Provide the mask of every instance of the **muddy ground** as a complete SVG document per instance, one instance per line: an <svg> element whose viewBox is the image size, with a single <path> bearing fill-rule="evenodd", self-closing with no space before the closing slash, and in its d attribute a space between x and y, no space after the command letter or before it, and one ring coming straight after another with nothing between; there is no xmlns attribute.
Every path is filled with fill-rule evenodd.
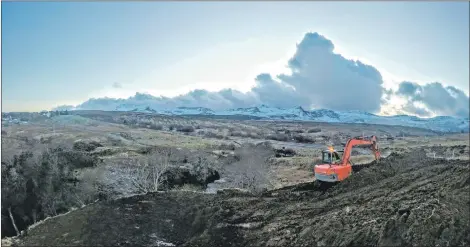
<svg viewBox="0 0 470 247"><path fill-rule="evenodd" d="M215 195L180 191L144 195L107 202L99 202L46 221L29 230L25 235L15 241L18 245L62 245L114 246L129 245L162 246L429 246L468 246L470 239L469 209L470 205L470 177L468 161L456 160L433 159L426 156L423 150L412 150L405 154L393 154L376 164L369 164L356 169L355 173L344 182L331 186L320 186L315 182L302 184L267 192L262 195L253 195L245 192L223 191Z"/></svg>

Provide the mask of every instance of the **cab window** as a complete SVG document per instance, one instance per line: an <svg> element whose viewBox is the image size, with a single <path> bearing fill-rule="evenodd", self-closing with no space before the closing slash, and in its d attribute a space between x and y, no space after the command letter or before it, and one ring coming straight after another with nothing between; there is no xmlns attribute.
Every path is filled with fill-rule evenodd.
<svg viewBox="0 0 470 247"><path fill-rule="evenodd" d="M340 160L341 159L340 156L337 152L333 153L327 152L323 152L322 161L324 163L329 164L338 163ZM333 160L332 158L333 155Z"/></svg>
<svg viewBox="0 0 470 247"><path fill-rule="evenodd" d="M331 160L331 153L327 152L323 152L323 156L322 159L323 163L331 164L332 163Z"/></svg>

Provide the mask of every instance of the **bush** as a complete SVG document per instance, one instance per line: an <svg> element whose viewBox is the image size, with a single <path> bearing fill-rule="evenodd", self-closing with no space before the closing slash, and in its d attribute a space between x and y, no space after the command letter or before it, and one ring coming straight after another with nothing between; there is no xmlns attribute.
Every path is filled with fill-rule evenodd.
<svg viewBox="0 0 470 247"><path fill-rule="evenodd" d="M240 131L234 130L230 130L229 135L232 136L242 136L242 132Z"/></svg>
<svg viewBox="0 0 470 247"><path fill-rule="evenodd" d="M266 139L279 141L283 141L285 142L290 140L290 139L289 135L283 134L271 134L266 137Z"/></svg>
<svg viewBox="0 0 470 247"><path fill-rule="evenodd" d="M236 148L235 144L231 143L230 144L222 143L219 147L219 149L224 150L230 150L234 151Z"/></svg>
<svg viewBox="0 0 470 247"><path fill-rule="evenodd" d="M76 151L68 150L59 150L55 151L58 152L58 156L72 168L75 169L80 168L95 167L100 161L99 157L85 152Z"/></svg>
<svg viewBox="0 0 470 247"><path fill-rule="evenodd" d="M136 165L135 167L130 167L126 170L130 173L130 186L134 187L135 191L142 193L154 192L158 191L160 187L165 180L165 176L162 175L169 169L170 165L171 152L163 153L157 153L155 152L150 154L144 158L138 160L134 160Z"/></svg>
<svg viewBox="0 0 470 247"><path fill-rule="evenodd" d="M185 126L175 124L171 124L169 127L170 132L171 131L175 130L180 132L189 133L196 131L194 130L196 129L192 126L191 125Z"/></svg>
<svg viewBox="0 0 470 247"><path fill-rule="evenodd" d="M231 179L230 183L233 187L250 190L255 193L259 193L266 189L272 187L272 173L269 167L269 159L274 155L273 149L268 145L262 145L244 144L243 146L235 150L236 162L227 166L226 171Z"/></svg>
<svg viewBox="0 0 470 247"><path fill-rule="evenodd" d="M136 151L137 153L145 155L151 153L154 148L152 147L144 147L140 148Z"/></svg>
<svg viewBox="0 0 470 247"><path fill-rule="evenodd" d="M278 149L274 150L276 151L276 157L291 157L295 155L296 153L293 149L289 148L287 148L283 147L282 149Z"/></svg>
<svg viewBox="0 0 470 247"><path fill-rule="evenodd" d="M176 186L187 184L197 185L203 187L208 183L220 178L218 171L217 161L209 158L205 152L198 154L193 153L186 155L179 150L175 149L155 147L146 155L139 158L122 160L122 163L117 165L114 163L107 167L101 178L104 185L106 197L112 198L140 193L144 193L172 189Z"/></svg>
<svg viewBox="0 0 470 247"><path fill-rule="evenodd" d="M102 145L98 142L94 141L88 142L80 141L76 141L73 145L73 149L80 151L83 151L90 152L94 150L98 147L102 147Z"/></svg>
<svg viewBox="0 0 470 247"><path fill-rule="evenodd" d="M283 132L285 134L289 134L287 135L291 134L291 131L287 129L283 128L279 129L277 131L278 134Z"/></svg>
<svg viewBox="0 0 470 247"><path fill-rule="evenodd" d="M179 126L177 129L177 131L181 132L190 133L195 131L195 128L192 126Z"/></svg>
<svg viewBox="0 0 470 247"><path fill-rule="evenodd" d="M8 229L2 228L2 235L12 236L17 235L19 231L26 229L26 227L46 217L55 215L67 211L72 207L82 206L86 203L91 202L98 195L93 191L88 191L86 195L82 193L82 186L74 175L74 169L76 165L73 162L79 163L84 162L82 156L68 156L69 152L74 153L78 152L60 148L50 149L48 148L39 153L23 152L18 155L2 154L2 189L2 207L8 209L8 213L2 210L2 221L5 216L10 222L12 227Z"/></svg>
<svg viewBox="0 0 470 247"><path fill-rule="evenodd" d="M293 139L298 142L301 143L314 143L315 141L315 140L307 136L301 135L297 135L293 136Z"/></svg>
<svg viewBox="0 0 470 247"><path fill-rule="evenodd" d="M317 133L321 132L321 129L319 128L312 128L314 129L310 129L309 128L308 133Z"/></svg>
<svg viewBox="0 0 470 247"><path fill-rule="evenodd" d="M206 131L208 132L201 132L205 135L204 136L209 138L224 139L225 137L226 136L210 131Z"/></svg>
<svg viewBox="0 0 470 247"><path fill-rule="evenodd" d="M151 123L149 128L155 130L163 130L163 125L152 124Z"/></svg>

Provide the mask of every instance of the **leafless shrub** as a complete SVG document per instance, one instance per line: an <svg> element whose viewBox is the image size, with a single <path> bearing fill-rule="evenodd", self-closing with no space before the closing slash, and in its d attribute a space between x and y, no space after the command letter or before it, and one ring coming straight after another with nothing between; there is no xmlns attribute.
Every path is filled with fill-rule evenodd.
<svg viewBox="0 0 470 247"><path fill-rule="evenodd" d="M127 168L127 173L130 174L130 179L131 185L137 192L142 193L155 192L159 190L159 186L163 183L165 178L163 174L169 169L170 165L171 152L158 152L152 153L144 158L136 159L132 165Z"/></svg>
<svg viewBox="0 0 470 247"><path fill-rule="evenodd" d="M273 156L273 152L272 148L267 147L264 145L260 145L246 144L235 151L238 161L226 167L227 172L230 179L231 186L243 189L247 189L253 192L260 192L272 186L272 173L269 168L269 159Z"/></svg>
<svg viewBox="0 0 470 247"><path fill-rule="evenodd" d="M224 150L230 150L234 151L236 149L236 145L233 143L228 144L224 143L222 143L221 145L220 143L219 149Z"/></svg>
<svg viewBox="0 0 470 247"><path fill-rule="evenodd" d="M126 132L120 132L119 135L123 138L129 140L133 140L132 135L130 133Z"/></svg>
<svg viewBox="0 0 470 247"><path fill-rule="evenodd" d="M101 178L103 174L103 169L97 168L92 168L90 169L83 169L79 177L79 183L76 191L73 195L79 205L83 206L91 202L96 199L101 191Z"/></svg>
<svg viewBox="0 0 470 247"><path fill-rule="evenodd" d="M262 134L255 132L249 132L248 134L250 138L257 139L259 139L262 135Z"/></svg>
<svg viewBox="0 0 470 247"><path fill-rule="evenodd" d="M100 193L106 198L113 198L143 193L153 192L159 190L165 190L172 189L176 186L180 186L184 184L191 184L204 187L208 183L220 178L218 173L219 165L214 158L202 151L190 154L183 150L177 150L154 147L148 154L137 159L131 159L125 158L120 161L113 161L113 164L106 165L100 179Z"/></svg>
<svg viewBox="0 0 470 247"><path fill-rule="evenodd" d="M113 146L118 146L122 145L123 140L122 142L121 136L118 136L112 135L111 134L107 136L107 139L109 143Z"/></svg>
<svg viewBox="0 0 470 247"><path fill-rule="evenodd" d="M204 135L204 136L209 138L224 139L225 137L224 135L216 133L212 131L201 131L200 133Z"/></svg>
<svg viewBox="0 0 470 247"><path fill-rule="evenodd" d="M249 130L242 131L240 130L236 130L233 128L229 128L229 131L228 135L230 136L234 136L247 138L258 139L260 138L260 134L257 133Z"/></svg>

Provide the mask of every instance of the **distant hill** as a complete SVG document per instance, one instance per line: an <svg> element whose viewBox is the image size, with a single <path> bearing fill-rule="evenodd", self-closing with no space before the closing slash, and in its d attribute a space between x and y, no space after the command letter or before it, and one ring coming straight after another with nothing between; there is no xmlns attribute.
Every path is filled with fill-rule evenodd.
<svg viewBox="0 0 470 247"><path fill-rule="evenodd" d="M92 107L88 105L76 107L67 107L68 110L92 110L115 111L127 111L149 113L168 115L195 116L210 116L215 118L238 119L253 119L276 120L303 121L345 123L358 123L375 124L404 126L421 128L444 132L469 132L469 118L462 118L446 116L440 116L432 118L421 118L414 116L405 115L387 116L382 116L360 111L336 111L325 109L306 110L301 107L289 108L281 108L262 105L255 107L228 109L218 111L203 107L178 107L171 109L162 109L157 106L153 106L148 104L129 104L121 102L117 105L97 105ZM65 110L63 106L60 110Z"/></svg>

